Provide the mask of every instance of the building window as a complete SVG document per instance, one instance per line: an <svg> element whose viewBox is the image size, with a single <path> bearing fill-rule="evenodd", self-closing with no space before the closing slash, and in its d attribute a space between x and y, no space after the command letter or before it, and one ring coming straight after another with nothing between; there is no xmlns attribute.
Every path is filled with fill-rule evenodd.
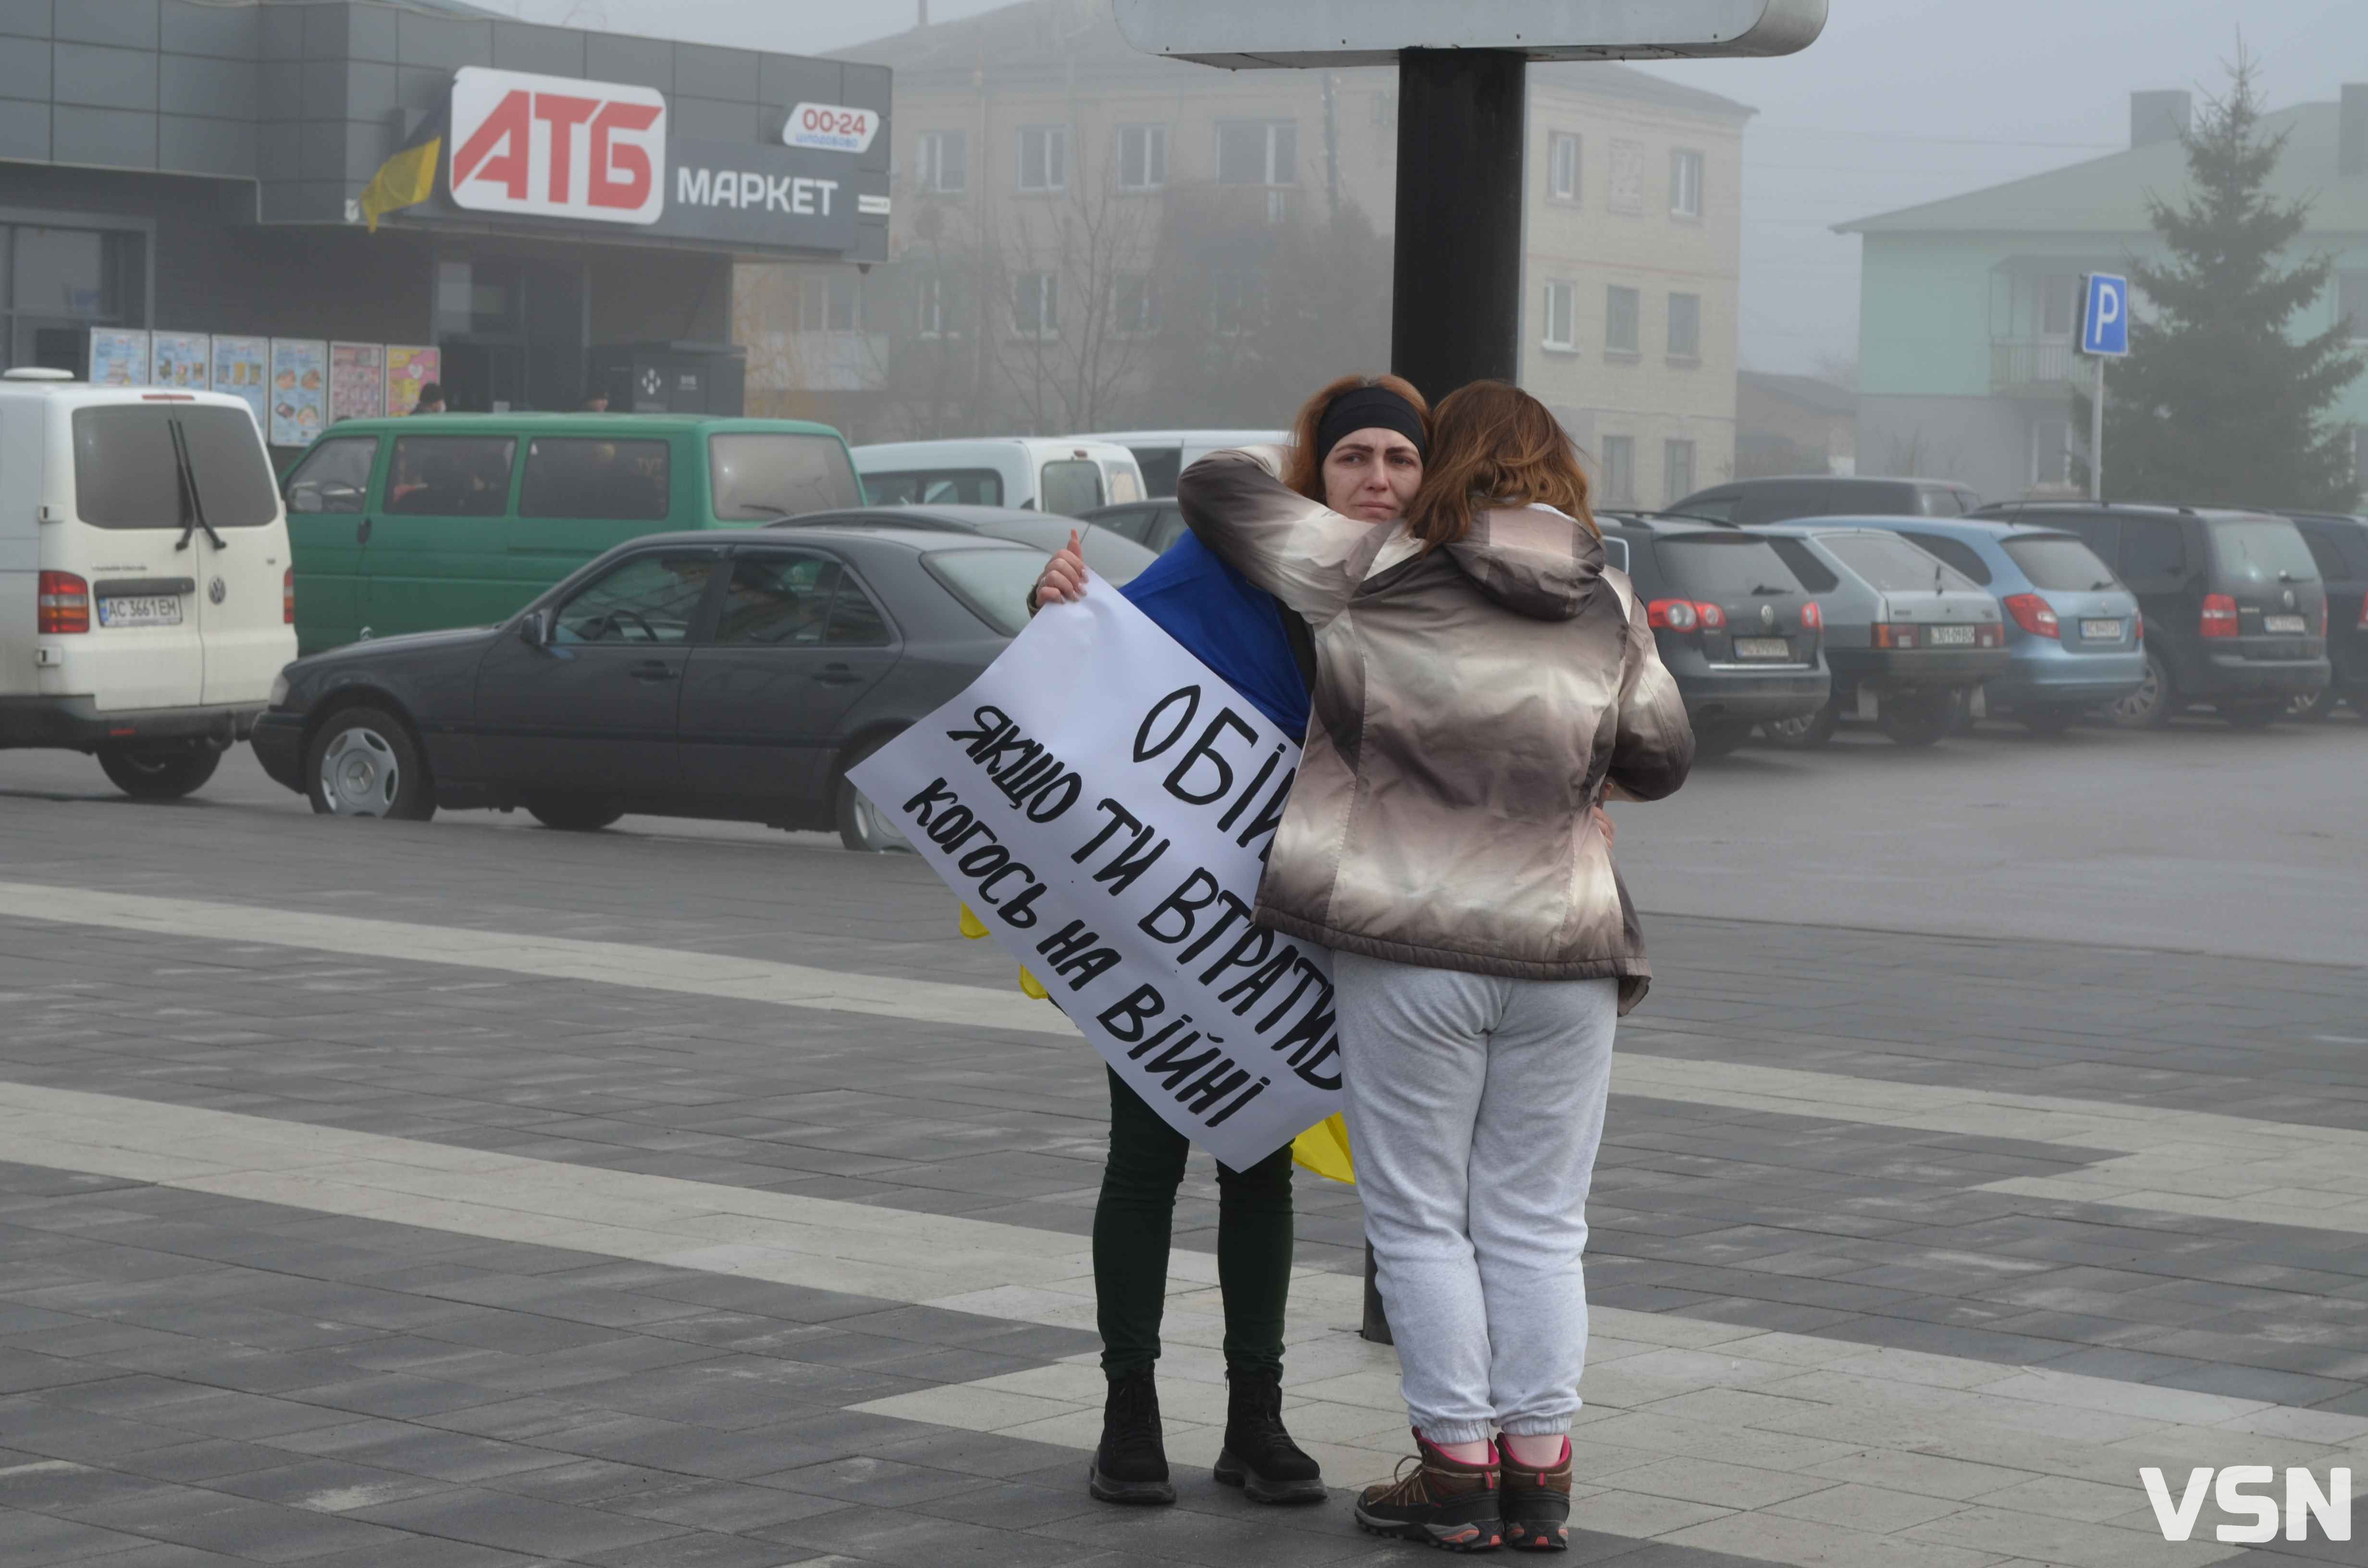
<svg viewBox="0 0 2368 1568"><path fill-rule="evenodd" d="M923 337L954 337L960 335L962 328L959 294L955 285L941 275L930 275L921 278L916 288L916 329Z"/></svg>
<svg viewBox="0 0 2368 1568"><path fill-rule="evenodd" d="M858 330L861 324L860 278L852 270L828 271L814 270L799 277L795 284L795 327L801 333L848 332Z"/></svg>
<svg viewBox="0 0 2368 1568"><path fill-rule="evenodd" d="M1212 329L1219 335L1236 335L1254 330L1259 324L1263 302L1262 279L1258 270L1251 267L1235 265L1218 267L1212 276Z"/></svg>
<svg viewBox="0 0 2368 1568"><path fill-rule="evenodd" d="M1217 126L1217 180L1220 185L1287 186L1296 183L1296 122L1286 121L1220 121Z"/></svg>
<svg viewBox="0 0 2368 1568"><path fill-rule="evenodd" d="M1699 362L1701 354L1701 299L1697 294L1671 293L1668 297L1667 352L1670 359Z"/></svg>
<svg viewBox="0 0 2368 1568"><path fill-rule="evenodd" d="M2041 279L2039 335L2045 337L2070 337L2074 333L2078 300L2078 278L2073 275L2053 275Z"/></svg>
<svg viewBox="0 0 2368 1568"><path fill-rule="evenodd" d="M1612 211L1641 214L1645 210L1645 150L1642 142L1613 139L1610 144L1607 204Z"/></svg>
<svg viewBox="0 0 2368 1568"><path fill-rule="evenodd" d="M923 131L916 140L915 179L917 189L939 194L960 194L967 189L967 133L959 130Z"/></svg>
<svg viewBox="0 0 2368 1568"><path fill-rule="evenodd" d="M1016 334L1026 339L1049 339L1058 335L1058 276L1046 272L1022 272L1015 279L1013 327Z"/></svg>
<svg viewBox="0 0 2368 1568"><path fill-rule="evenodd" d="M1543 287L1542 343L1547 349L1575 350L1575 285L1565 281L1549 281Z"/></svg>
<svg viewBox="0 0 2368 1568"><path fill-rule="evenodd" d="M89 327L96 324L137 326L144 324L144 237L135 233L37 226L0 227L0 366L23 365L62 369L78 377L88 374Z"/></svg>
<svg viewBox="0 0 2368 1568"><path fill-rule="evenodd" d="M1611 436L1603 438L1601 455L1604 498L1608 504L1618 506L1634 505L1634 464L1633 437L1625 436Z"/></svg>
<svg viewBox="0 0 2368 1568"><path fill-rule="evenodd" d="M1695 487L1696 458L1696 443L1690 439L1671 439L1664 442L1664 506L1671 505L1691 494Z"/></svg>
<svg viewBox="0 0 2368 1568"><path fill-rule="evenodd" d="M1118 275L1113 280L1113 329L1119 335L1124 336L1148 335L1157 330L1157 313L1151 278L1147 274L1129 273Z"/></svg>
<svg viewBox="0 0 2368 1568"><path fill-rule="evenodd" d="M2062 486L2069 484L2071 456L2069 422L2061 418L2044 418L2031 421L2029 426L2029 464L2030 483L2034 486Z"/></svg>
<svg viewBox="0 0 2368 1568"><path fill-rule="evenodd" d="M1640 291L1633 288L1612 286L1608 289L1604 349L1607 354L1635 356L1640 353Z"/></svg>
<svg viewBox="0 0 2368 1568"><path fill-rule="evenodd" d="M1580 137L1575 133L1551 132L1548 141L1548 196L1551 200L1575 203L1579 199L1580 187L1579 165Z"/></svg>
<svg viewBox="0 0 2368 1568"><path fill-rule="evenodd" d="M1019 133L1019 162L1016 188L1023 192L1058 192L1066 188L1068 141L1068 128L1060 126L1021 128Z"/></svg>
<svg viewBox="0 0 2368 1568"><path fill-rule="evenodd" d="M2337 275L2337 300L2339 319L2348 324L2348 335L2353 341L2368 340L2368 272L2347 272Z"/></svg>
<svg viewBox="0 0 2368 1568"><path fill-rule="evenodd" d="M1121 126L1119 131L1119 185L1121 189L1141 191L1161 188L1167 179L1167 128L1164 125Z"/></svg>
<svg viewBox="0 0 2368 1568"><path fill-rule="evenodd" d="M1671 153L1669 210L1673 216L1691 219L1702 215L1703 157L1699 151L1679 150Z"/></svg>
<svg viewBox="0 0 2368 1568"><path fill-rule="evenodd" d="M2368 493L2368 425L2357 425L2351 430L2354 465L2353 486L2355 493Z"/></svg>

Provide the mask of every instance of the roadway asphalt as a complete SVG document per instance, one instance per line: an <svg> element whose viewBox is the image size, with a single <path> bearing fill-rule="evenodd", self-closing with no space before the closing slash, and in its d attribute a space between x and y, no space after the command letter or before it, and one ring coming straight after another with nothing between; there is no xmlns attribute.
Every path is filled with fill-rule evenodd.
<svg viewBox="0 0 2368 1568"><path fill-rule="evenodd" d="M1865 727L1850 726L1822 754L1753 748L1702 765L1685 790L1668 802L1619 807L1618 857L1634 900L1646 912L1943 935L2025 938L2342 964L2368 957L2362 890L2368 883L2368 827L2362 824L2368 725L2346 710L2324 725L2245 733L2202 716L2151 734L2088 728L2051 740L1995 722L1927 750L1904 750ZM69 753L0 753L0 794L120 800L92 762ZM303 812L305 802L268 779L242 746L191 803L193 809ZM612 833L828 845L827 835L784 835L746 825L634 816ZM448 829L540 831L526 815L469 811L438 818Z"/></svg>

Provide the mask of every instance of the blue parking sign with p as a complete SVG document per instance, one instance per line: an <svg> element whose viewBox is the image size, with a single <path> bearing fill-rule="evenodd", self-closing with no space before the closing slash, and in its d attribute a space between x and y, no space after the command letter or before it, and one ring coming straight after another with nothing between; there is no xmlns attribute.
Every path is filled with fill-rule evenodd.
<svg viewBox="0 0 2368 1568"><path fill-rule="evenodd" d="M2125 277L2099 273L2087 274L2080 347L2087 356L2124 357L2128 351L2128 284Z"/></svg>

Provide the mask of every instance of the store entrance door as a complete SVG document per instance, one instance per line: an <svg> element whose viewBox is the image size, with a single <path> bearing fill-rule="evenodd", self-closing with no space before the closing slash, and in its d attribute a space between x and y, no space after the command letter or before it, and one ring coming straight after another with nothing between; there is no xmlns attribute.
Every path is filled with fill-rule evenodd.
<svg viewBox="0 0 2368 1568"><path fill-rule="evenodd" d="M522 345L447 339L442 346L442 375L449 410L481 413L525 408L527 351Z"/></svg>

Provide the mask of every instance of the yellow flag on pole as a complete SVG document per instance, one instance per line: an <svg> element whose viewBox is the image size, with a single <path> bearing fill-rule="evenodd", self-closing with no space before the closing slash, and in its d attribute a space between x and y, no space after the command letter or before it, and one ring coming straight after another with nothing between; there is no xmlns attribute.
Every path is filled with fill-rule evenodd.
<svg viewBox="0 0 2368 1568"><path fill-rule="evenodd" d="M366 220L369 232L375 233L383 213L427 201L434 191L449 120L449 110L440 108L427 116L397 152L381 164L356 202Z"/></svg>

